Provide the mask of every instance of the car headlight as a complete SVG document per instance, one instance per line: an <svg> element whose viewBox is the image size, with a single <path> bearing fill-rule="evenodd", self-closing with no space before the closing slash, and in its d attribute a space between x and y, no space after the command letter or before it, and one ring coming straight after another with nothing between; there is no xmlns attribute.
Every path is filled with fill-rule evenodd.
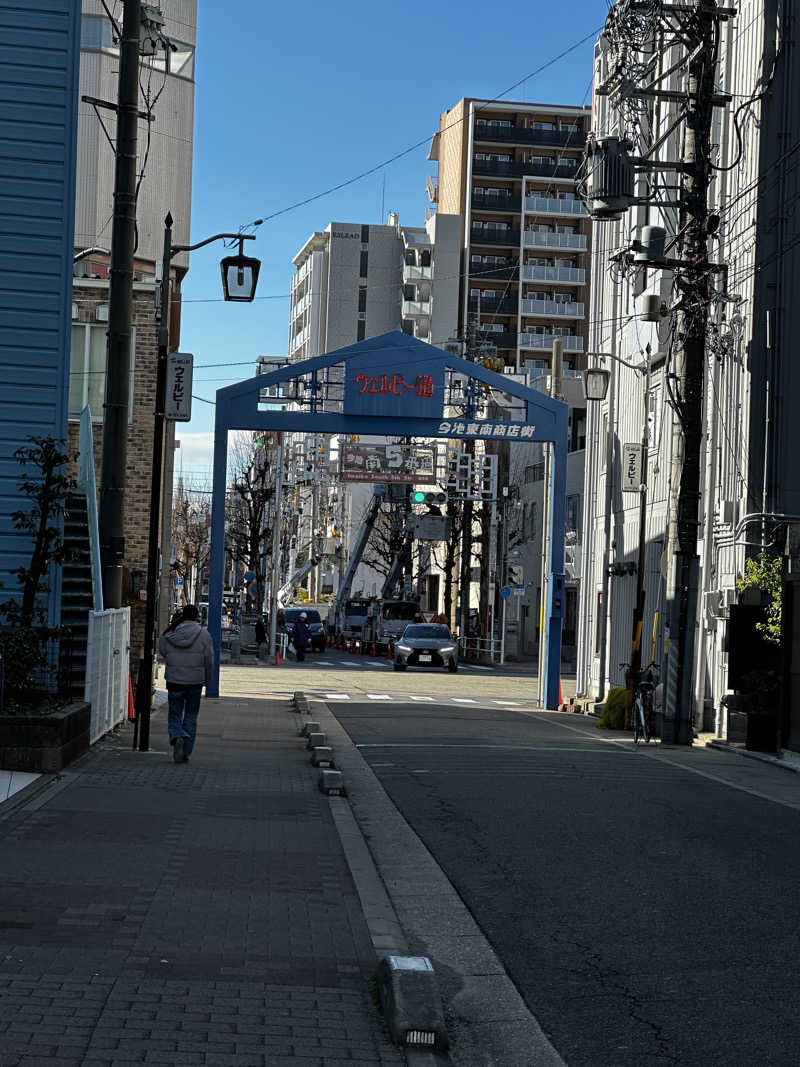
<svg viewBox="0 0 800 1067"><path fill-rule="evenodd" d="M455 651L456 647L455 645L449 645L447 646L443 646L439 649L440 653L447 653Z"/></svg>
<svg viewBox="0 0 800 1067"><path fill-rule="evenodd" d="M398 651L405 653L409 653L412 651L411 647L403 644L399 643L395 646Z"/></svg>

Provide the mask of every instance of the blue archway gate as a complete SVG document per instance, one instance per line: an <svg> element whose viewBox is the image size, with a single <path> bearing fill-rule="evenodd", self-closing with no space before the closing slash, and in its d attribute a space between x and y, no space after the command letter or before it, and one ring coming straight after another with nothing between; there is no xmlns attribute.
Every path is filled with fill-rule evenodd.
<svg viewBox="0 0 800 1067"><path fill-rule="evenodd" d="M568 414L566 405L513 380L397 331L378 336L305 361L293 363L216 391L216 403L209 596L209 627L217 654L213 682L206 688L209 696L219 695L219 658L223 596L226 476L228 433L232 430L422 437L432 439L549 442L553 445L550 520L550 568L546 606L547 616L545 661L547 709L558 707L562 620L564 601L563 561ZM523 403L514 409L515 421L489 420L456 413L470 410L463 400L473 382L510 395ZM288 407L280 409L268 393L279 393Z"/></svg>

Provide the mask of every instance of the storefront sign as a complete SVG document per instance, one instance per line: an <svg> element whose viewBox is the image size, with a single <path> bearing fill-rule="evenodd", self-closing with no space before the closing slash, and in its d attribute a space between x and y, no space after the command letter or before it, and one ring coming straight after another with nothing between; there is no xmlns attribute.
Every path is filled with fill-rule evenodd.
<svg viewBox="0 0 800 1067"><path fill-rule="evenodd" d="M466 437L533 440L535 439L535 426L519 423L484 421L442 421L439 426L435 436L462 438Z"/></svg>
<svg viewBox="0 0 800 1067"><path fill-rule="evenodd" d="M166 419L176 421L190 421L191 414L193 355L185 353L174 352L167 355L165 404L164 415Z"/></svg>
<svg viewBox="0 0 800 1067"><path fill-rule="evenodd" d="M440 360L433 365L428 361L418 362L410 358L404 360L402 351L394 349L387 352L378 351L349 361L346 366L344 409L345 415L383 415L391 417L406 416L429 418L440 417L443 409L444 389L444 364Z"/></svg>
<svg viewBox="0 0 800 1067"><path fill-rule="evenodd" d="M341 480L349 482L398 482L435 484L435 449L424 447L405 447L401 445L353 445L347 444L342 447L340 465Z"/></svg>

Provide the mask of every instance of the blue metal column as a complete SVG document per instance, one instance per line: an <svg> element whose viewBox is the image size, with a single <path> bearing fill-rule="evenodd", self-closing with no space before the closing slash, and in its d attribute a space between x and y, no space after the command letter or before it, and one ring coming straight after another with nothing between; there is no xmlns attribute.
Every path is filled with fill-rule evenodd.
<svg viewBox="0 0 800 1067"><path fill-rule="evenodd" d="M548 621L545 654L545 668L546 690L545 705L548 710L556 710L559 705L560 664L565 593L563 568L564 553L566 495L567 442L567 406L559 413L555 439L552 446L552 468L550 514L550 569L548 577L547 611Z"/></svg>
<svg viewBox="0 0 800 1067"><path fill-rule="evenodd" d="M215 661L211 685L206 686L206 696L219 697L219 680L221 641L221 617L222 613L225 552L225 516L228 430L223 413L224 407L219 403L216 410L212 496L211 540L208 609L208 628L214 644Z"/></svg>

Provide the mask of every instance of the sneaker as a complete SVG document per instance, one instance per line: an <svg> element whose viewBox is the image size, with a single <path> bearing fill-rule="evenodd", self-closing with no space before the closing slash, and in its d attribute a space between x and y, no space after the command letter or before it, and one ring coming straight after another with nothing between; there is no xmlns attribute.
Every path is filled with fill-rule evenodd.
<svg viewBox="0 0 800 1067"><path fill-rule="evenodd" d="M177 738L174 743L173 750L173 758L175 763L179 763L183 761L183 754L184 738Z"/></svg>

